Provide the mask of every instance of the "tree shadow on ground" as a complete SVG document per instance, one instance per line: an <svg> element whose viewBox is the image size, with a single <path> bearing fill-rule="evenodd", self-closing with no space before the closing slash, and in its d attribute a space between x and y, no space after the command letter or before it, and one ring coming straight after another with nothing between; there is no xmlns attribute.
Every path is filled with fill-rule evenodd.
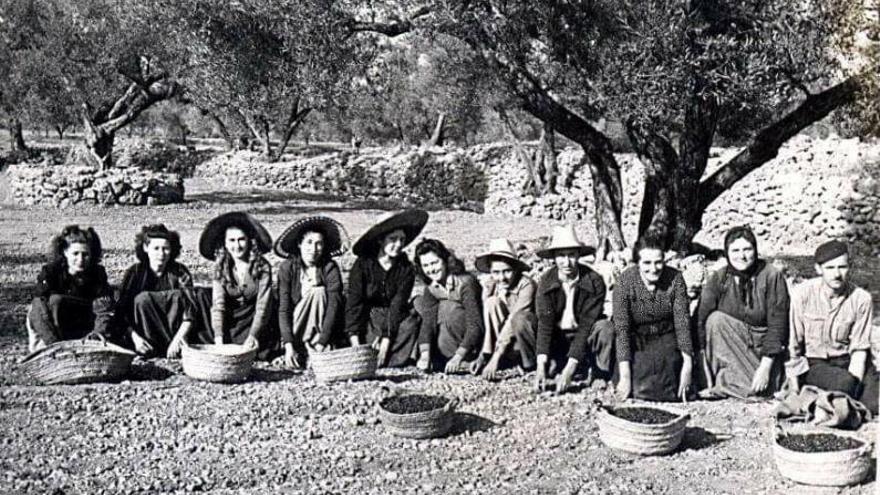
<svg viewBox="0 0 880 495"><path fill-rule="evenodd" d="M216 203L229 205L238 204L251 204L261 202L300 201L328 202L339 201L345 201L347 198L329 194L315 193L309 193L287 190L259 189L255 190L231 191L214 191L187 195L187 203L202 201L209 203Z"/></svg>
<svg viewBox="0 0 880 495"><path fill-rule="evenodd" d="M133 363L127 378L128 380L137 382L154 381L162 381L167 379L174 375L175 373L168 369L154 364L150 362L145 361Z"/></svg>
<svg viewBox="0 0 880 495"><path fill-rule="evenodd" d="M461 412L453 412L452 426L447 436L455 436L467 433L474 433L487 431L498 424L488 419L471 413Z"/></svg>
<svg viewBox="0 0 880 495"><path fill-rule="evenodd" d="M416 373L402 373L404 374L386 375L378 375L372 379L375 381L388 381L396 384L403 383L409 381L418 379L420 375Z"/></svg>
<svg viewBox="0 0 880 495"><path fill-rule="evenodd" d="M718 435L701 427L686 427L679 451L690 450L698 451L718 445L732 438L726 435Z"/></svg>

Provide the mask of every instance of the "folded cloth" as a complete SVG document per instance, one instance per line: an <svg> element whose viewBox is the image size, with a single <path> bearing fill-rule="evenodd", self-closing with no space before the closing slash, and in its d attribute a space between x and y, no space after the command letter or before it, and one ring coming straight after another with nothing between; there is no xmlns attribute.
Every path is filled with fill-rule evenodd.
<svg viewBox="0 0 880 495"><path fill-rule="evenodd" d="M783 419L788 418L808 422L820 426L833 427L843 429L856 429L863 423L871 419L871 413L864 404L854 399L845 393L837 391L826 391L814 386L806 385L797 392L790 389L786 389L780 403L776 406L775 411L777 419Z"/></svg>

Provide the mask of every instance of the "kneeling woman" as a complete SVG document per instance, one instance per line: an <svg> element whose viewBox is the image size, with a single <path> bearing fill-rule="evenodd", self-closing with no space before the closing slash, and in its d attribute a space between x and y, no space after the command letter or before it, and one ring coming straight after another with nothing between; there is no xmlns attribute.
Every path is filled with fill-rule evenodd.
<svg viewBox="0 0 880 495"><path fill-rule="evenodd" d="M788 339L789 296L784 275L772 265L758 258L757 241L749 226L733 227L725 237L724 243L728 266L710 275L702 291L698 312L698 333L706 362L710 388L701 392L700 396L717 397L744 397L750 395L764 395L777 391L782 383L783 355Z"/></svg>
<svg viewBox="0 0 880 495"><path fill-rule="evenodd" d="M419 322L418 317L411 314L410 301L415 279L415 269L402 249L409 244L420 234L428 219L427 211L411 209L387 217L369 229L353 245L352 250L357 257L349 275L346 308L346 333L355 345L363 339L379 349L379 365L397 367L406 365L412 357L418 333Z"/></svg>
<svg viewBox="0 0 880 495"><path fill-rule="evenodd" d="M275 251L278 256L287 259L280 265L278 278L279 304L278 320L284 349L284 362L289 367L301 368L304 364L303 355L307 349L319 352L343 340L344 312L343 287L341 272L333 257L341 255L347 248L347 236L343 227L333 219L326 217L308 217L294 223L276 240Z"/></svg>
<svg viewBox="0 0 880 495"><path fill-rule="evenodd" d="M29 309L27 320L28 324L29 350L32 352L58 341L82 338L91 333L110 338L110 323L113 309L112 290L109 286L106 271L100 263L102 255L101 243L97 233L91 228L83 229L75 225L65 227L52 241L50 254L53 261L43 266L37 280L36 294Z"/></svg>
<svg viewBox="0 0 880 495"><path fill-rule="evenodd" d="M277 332L271 323L272 297L271 266L263 255L271 249L272 241L270 234L253 216L243 212L231 212L219 216L209 222L201 236L199 246L201 255L215 262L212 282L210 318L214 342L219 344L226 343L256 345L259 349L258 358L267 360L277 348Z"/></svg>
<svg viewBox="0 0 880 495"><path fill-rule="evenodd" d="M660 401L686 400L691 381L693 363L690 324L689 301L684 280L681 273L665 265L663 246L658 239L646 235L635 244L634 255L637 265L627 269L621 274L613 294L613 322L615 327L618 365L618 395L621 400L631 396L637 399Z"/></svg>
<svg viewBox="0 0 880 495"><path fill-rule="evenodd" d="M423 295L416 299L416 308L422 319L419 341L419 359L417 364L420 369L426 370L431 368L444 369L447 374L468 370L470 365L465 362L476 358L483 338L483 328L480 285L473 276L451 267L450 262L455 261L447 248L439 240L425 239L416 246L415 255L417 272L426 286Z"/></svg>
<svg viewBox="0 0 880 495"><path fill-rule="evenodd" d="M176 261L182 249L179 234L170 230L162 223L142 227L135 240L135 252L138 262L128 268L124 275L115 315L117 323L130 338L136 351L144 356L159 356L174 358L179 356L182 339L192 328L194 319L193 278L188 269ZM210 341L210 335L204 335L206 329L199 328L198 335L191 335L189 340Z"/></svg>

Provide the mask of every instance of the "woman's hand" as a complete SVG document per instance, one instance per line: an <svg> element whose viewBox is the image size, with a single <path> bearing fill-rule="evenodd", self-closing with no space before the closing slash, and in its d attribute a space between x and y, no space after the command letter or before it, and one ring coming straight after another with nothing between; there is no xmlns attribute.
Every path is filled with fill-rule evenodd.
<svg viewBox="0 0 880 495"><path fill-rule="evenodd" d="M457 373L461 370L462 366L462 356L456 352L453 357L448 360L445 367L445 373L450 374Z"/></svg>
<svg viewBox="0 0 880 495"><path fill-rule="evenodd" d="M390 337L382 337L378 342L378 363L379 367L383 367L387 366L387 362L389 357L388 355L390 347Z"/></svg>
<svg viewBox="0 0 880 495"><path fill-rule="evenodd" d="M419 357L416 365L418 369L424 372L428 372L431 371L431 365L430 344L419 344L418 348L419 350Z"/></svg>
<svg viewBox="0 0 880 495"><path fill-rule="evenodd" d="M617 385L616 396L619 401L624 401L628 399L632 392L631 366L629 361L623 361L618 364L619 370L619 380Z"/></svg>
<svg viewBox="0 0 880 495"><path fill-rule="evenodd" d="M773 358L764 356L754 374L751 385L751 393L754 395L759 395L766 391L768 387L773 363Z"/></svg>
<svg viewBox="0 0 880 495"><path fill-rule="evenodd" d="M498 369L500 362L500 356L494 353L488 362L488 363L482 371L482 378L488 381L493 381L497 379L497 375Z"/></svg>
<svg viewBox="0 0 880 495"><path fill-rule="evenodd" d="M294 348L292 343L284 343L284 350L285 351L284 358L284 365L289 368L294 369L298 369L302 367L296 352Z"/></svg>
<svg viewBox="0 0 880 495"><path fill-rule="evenodd" d="M687 395L689 391L692 379L693 360L691 355L682 353L683 362L679 381L678 396L685 404L687 401Z"/></svg>

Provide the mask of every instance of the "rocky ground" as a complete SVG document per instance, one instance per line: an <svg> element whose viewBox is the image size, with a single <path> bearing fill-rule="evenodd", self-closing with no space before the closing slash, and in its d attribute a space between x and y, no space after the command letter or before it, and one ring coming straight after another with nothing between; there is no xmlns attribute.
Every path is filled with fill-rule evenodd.
<svg viewBox="0 0 880 495"><path fill-rule="evenodd" d="M209 265L196 257L195 246L201 224L222 211L245 208L264 220L274 235L294 219L306 214L327 213L342 221L357 236L381 213L376 206L282 193L217 189L205 184L187 184L191 202L175 207L87 209L64 211L36 208L0 208L0 383L0 493L265 493L838 493L832 489L806 489L785 480L777 473L771 453L771 402L694 402L684 406L692 415L682 448L667 457L642 458L613 451L599 443L593 399L612 399L603 383L580 384L576 392L561 396L533 394L530 379L510 372L502 382L490 383L468 376L422 375L413 369L382 371L376 380L328 385L316 385L311 372L296 373L260 364L249 382L237 385L204 384L184 376L177 361L136 361L131 379L117 384L39 387L21 374L16 363L26 350L22 328L24 310L50 234L68 223L94 224L104 238L106 267L115 281L132 258L130 245L137 225L162 220L181 230L186 247L182 259L205 282ZM389 436L379 421L375 403L395 388L460 398L453 433L438 440L405 440ZM486 244L488 232L532 245L550 228L545 222L532 219L507 219L464 212L434 211L426 234L444 239L469 261ZM864 259L862 279L877 294L877 259ZM841 493L873 493L877 487L873 473L867 483ZM864 426L860 433L865 439L876 438L877 422ZM810 263L792 258L795 269L806 271Z"/></svg>

